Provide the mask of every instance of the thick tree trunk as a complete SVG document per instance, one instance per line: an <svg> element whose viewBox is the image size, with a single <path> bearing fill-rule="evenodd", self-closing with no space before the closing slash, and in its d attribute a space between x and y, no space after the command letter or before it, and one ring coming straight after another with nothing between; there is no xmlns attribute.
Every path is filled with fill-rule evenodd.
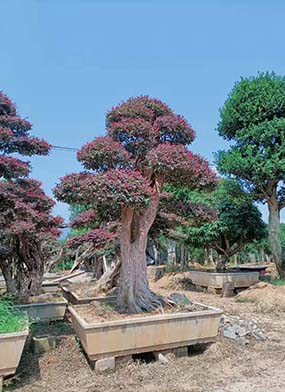
<svg viewBox="0 0 285 392"><path fill-rule="evenodd" d="M16 285L17 295L22 296L33 296L40 295L42 292L43 272L42 274L41 268L35 267L37 268L32 268L25 270L21 270L17 271L15 278Z"/></svg>
<svg viewBox="0 0 285 392"><path fill-rule="evenodd" d="M15 281L13 275L13 270L12 261L6 260L1 260L0 263L0 268L2 272L6 285L6 287L7 293L12 295L16 294L16 286Z"/></svg>
<svg viewBox="0 0 285 392"><path fill-rule="evenodd" d="M259 260L261 264L265 263L265 253L264 248L261 248L260 251L260 257L259 255L260 260Z"/></svg>
<svg viewBox="0 0 285 392"><path fill-rule="evenodd" d="M159 198L158 194L156 194L150 204L142 214L130 208L124 208L122 215L121 244L121 261L122 263L119 282L118 299L118 306L121 311L131 313L138 313L144 311L150 311L163 306L163 298L153 293L149 288L147 276L146 250L148 234L156 215Z"/></svg>
<svg viewBox="0 0 285 392"><path fill-rule="evenodd" d="M216 263L216 271L219 272L225 272L226 270L226 266L228 261L228 257L225 255L219 255L217 260Z"/></svg>
<svg viewBox="0 0 285 392"><path fill-rule="evenodd" d="M41 248L41 244L36 242L32 244L31 242L19 241L14 251L15 255L13 258L5 260L0 260L0 266L6 283L7 293L14 295L21 296L39 295L42 291L42 285L44 270L44 259Z"/></svg>
<svg viewBox="0 0 285 392"><path fill-rule="evenodd" d="M281 238L280 235L280 216L278 204L276 197L272 197L268 200L269 218L269 241L274 261L280 278L285 278L285 260L282 260Z"/></svg>
<svg viewBox="0 0 285 392"><path fill-rule="evenodd" d="M234 254L233 258L234 260L234 267L238 267L238 254Z"/></svg>
<svg viewBox="0 0 285 392"><path fill-rule="evenodd" d="M42 292L42 286L44 270L44 259L41 248L41 243L22 240L19 244L18 251L18 256L15 264L16 266L16 272L15 276L17 293L21 296L31 296L40 295Z"/></svg>

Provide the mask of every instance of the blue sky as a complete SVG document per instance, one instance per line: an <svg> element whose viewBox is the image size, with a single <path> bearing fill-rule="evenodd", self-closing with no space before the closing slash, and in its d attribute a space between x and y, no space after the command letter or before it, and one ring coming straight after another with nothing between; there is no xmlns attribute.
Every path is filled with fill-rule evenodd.
<svg viewBox="0 0 285 392"><path fill-rule="evenodd" d="M185 116L197 132L197 139L192 146L192 150L200 153L212 162L213 152L226 147L226 143L218 136L215 130L219 117L219 110L232 86L242 76L254 75L259 71L272 70L284 74L285 56L285 5L283 1L203 1L155 0L151 1L41 0L1 0L0 5L1 25L0 88L16 102L19 113L33 122L33 134L44 138L52 144L78 148L98 135L104 134L105 113L110 107L131 96L146 94L165 100L176 112ZM32 158L33 176L43 182L44 188L49 195L61 176L81 169L73 152L53 151L48 158L40 157ZM55 209L58 214L68 217L67 206L59 204Z"/></svg>

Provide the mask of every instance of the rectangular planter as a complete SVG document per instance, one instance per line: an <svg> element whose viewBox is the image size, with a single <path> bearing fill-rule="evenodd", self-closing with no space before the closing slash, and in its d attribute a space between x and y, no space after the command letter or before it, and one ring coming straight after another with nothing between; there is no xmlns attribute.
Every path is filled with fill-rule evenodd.
<svg viewBox="0 0 285 392"><path fill-rule="evenodd" d="M256 266L244 265L240 265L239 268L243 273L243 271L252 272L258 272L260 276L265 276L266 272L266 270L268 266Z"/></svg>
<svg viewBox="0 0 285 392"><path fill-rule="evenodd" d="M19 305L16 306L18 309L26 311L28 315L30 321L35 322L46 322L59 320L63 320L64 318L67 307L67 302L64 298L61 302L56 302L38 303Z"/></svg>
<svg viewBox="0 0 285 392"><path fill-rule="evenodd" d="M43 293L52 293L59 292L61 290L60 285L59 283L53 283L48 281L44 281L42 285L42 289Z"/></svg>
<svg viewBox="0 0 285 392"><path fill-rule="evenodd" d="M62 286L61 288L64 298L70 303L74 305L83 305L91 303L89 302L98 301L104 303L115 303L116 299L116 297L115 296L95 297L79 297L71 288Z"/></svg>
<svg viewBox="0 0 285 392"><path fill-rule="evenodd" d="M19 332L11 333L0 334L0 379L3 377L14 374L19 363L22 353L26 339L29 333L28 327L23 331Z"/></svg>
<svg viewBox="0 0 285 392"><path fill-rule="evenodd" d="M149 266L147 267L147 271L148 279L151 280L156 281L163 277L165 273L165 268L167 268L163 265L159 266Z"/></svg>
<svg viewBox="0 0 285 392"><path fill-rule="evenodd" d="M228 282L232 282L235 288L245 288L255 284L259 281L259 272L230 272L222 273L199 271L190 271L190 277L193 283L198 286L215 288L219 289L223 288L224 283Z"/></svg>
<svg viewBox="0 0 285 392"><path fill-rule="evenodd" d="M90 360L96 360L108 357L115 357L151 351L155 351L181 347L195 344L203 342L210 342L215 340L218 332L220 318L222 311L218 309L199 304L206 309L202 311L182 313L166 314L137 318L121 320L90 324L85 321L77 312L80 306L69 307L73 326L79 338L86 353Z"/></svg>

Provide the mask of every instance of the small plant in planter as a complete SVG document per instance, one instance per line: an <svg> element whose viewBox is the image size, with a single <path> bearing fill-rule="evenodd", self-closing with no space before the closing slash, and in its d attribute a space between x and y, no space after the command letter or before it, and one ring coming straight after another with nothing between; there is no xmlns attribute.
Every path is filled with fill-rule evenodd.
<svg viewBox="0 0 285 392"><path fill-rule="evenodd" d="M0 299L0 334L18 332L26 328L27 324L27 319L25 314L19 310L15 309L13 302L9 299L4 297L5 298Z"/></svg>
<svg viewBox="0 0 285 392"><path fill-rule="evenodd" d="M13 304L8 298L1 298L0 301L0 386L3 377L14 373L19 363L27 336L29 331L27 317L24 313L14 308Z"/></svg>

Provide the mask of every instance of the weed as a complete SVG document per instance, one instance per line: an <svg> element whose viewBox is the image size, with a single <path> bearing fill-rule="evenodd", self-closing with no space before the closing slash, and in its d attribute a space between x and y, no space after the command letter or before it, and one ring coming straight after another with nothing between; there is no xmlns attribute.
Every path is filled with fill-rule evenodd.
<svg viewBox="0 0 285 392"><path fill-rule="evenodd" d="M0 333L8 333L17 332L23 330L27 324L27 320L24 313L14 308L12 301L6 297L2 297L0 300Z"/></svg>
<svg viewBox="0 0 285 392"><path fill-rule="evenodd" d="M247 303L247 302L251 303L256 301L255 300L254 298L246 297L238 297L240 298L236 298L236 302L243 303Z"/></svg>
<svg viewBox="0 0 285 392"><path fill-rule="evenodd" d="M270 282L275 286L281 286L285 285L285 280L279 279L275 279Z"/></svg>

